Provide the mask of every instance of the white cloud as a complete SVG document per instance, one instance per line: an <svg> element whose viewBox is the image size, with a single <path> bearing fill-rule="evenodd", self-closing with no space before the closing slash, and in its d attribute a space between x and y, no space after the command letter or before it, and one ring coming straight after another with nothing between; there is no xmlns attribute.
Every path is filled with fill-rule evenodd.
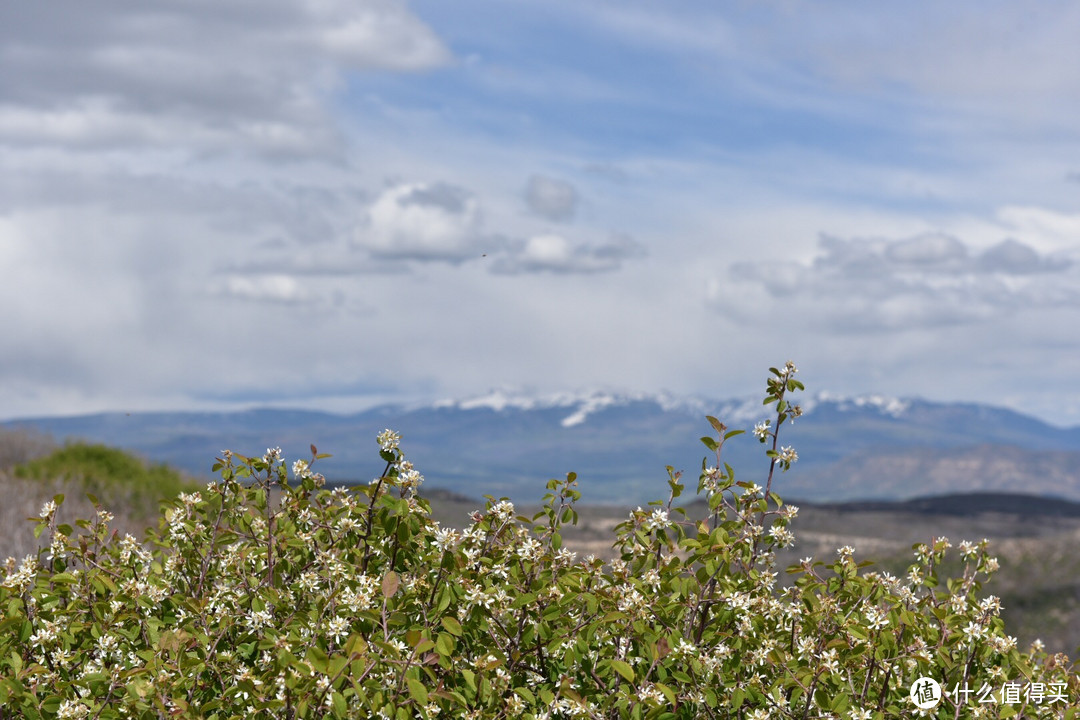
<svg viewBox="0 0 1080 720"><path fill-rule="evenodd" d="M553 221L566 221L572 219L576 213L579 200L578 193L572 184L553 178L542 175L534 175L529 178L525 194L526 203L532 212L546 219Z"/></svg>
<svg viewBox="0 0 1080 720"><path fill-rule="evenodd" d="M1060 250L1077 248L1077 240L1080 236L1080 213L1065 213L1041 207L1027 206L1007 206L1000 209L995 215L1002 223L1019 234L1038 238L1042 246Z"/></svg>
<svg viewBox="0 0 1080 720"><path fill-rule="evenodd" d="M443 183L407 183L388 188L374 202L368 212L368 224L357 232L356 244L380 258L458 263L482 255L483 249L498 243L482 236L481 230L482 220L478 201L475 196L463 188Z"/></svg>
<svg viewBox="0 0 1080 720"><path fill-rule="evenodd" d="M436 35L398 2L377 2L368 4L362 13L357 12L356 3L330 3L332 11L325 13L327 25L323 33L324 45L335 56L359 68L383 68L402 71L426 70L449 61L449 53Z"/></svg>
<svg viewBox="0 0 1080 720"><path fill-rule="evenodd" d="M449 61L449 53L433 32L398 0L369 0L359 3L336 0L267 0L257 3L214 3L167 0L150 5L113 2L87 4L76 0L58 0L46 6L30 3L5 3L0 12L0 61L6 69L0 84L0 143L38 144L82 148L160 145L195 153L251 152L270 158L340 154L343 145L333 118L325 109L324 99L352 71L427 69Z"/></svg>
<svg viewBox="0 0 1080 720"><path fill-rule="evenodd" d="M539 266L558 267L565 267L571 259L571 246L565 238L557 235L540 235L528 239L520 256L523 263L534 263Z"/></svg>
<svg viewBox="0 0 1080 720"><path fill-rule="evenodd" d="M295 278L286 275L239 276L234 275L224 278L224 292L229 295L247 300L266 301L288 303L300 303L311 302L314 298Z"/></svg>
<svg viewBox="0 0 1080 720"><path fill-rule="evenodd" d="M548 233L533 236L522 242L513 243L507 255L498 259L492 266L492 273L505 274L548 272L563 274L583 274L609 272L619 269L625 260L646 255L644 247L627 236L615 235L606 242L598 244L573 243L561 235Z"/></svg>
<svg viewBox="0 0 1080 720"><path fill-rule="evenodd" d="M840 238L824 235L819 240L819 254L810 262L744 262L732 264L725 279L712 279L706 293L714 308L753 323L786 317L840 334L912 330L979 322L1038 308L1067 307L1080 310L1079 274L1067 257L1041 255L1027 244L1010 238L983 250L974 250L953 236L939 233L926 233L904 238Z"/></svg>
<svg viewBox="0 0 1080 720"><path fill-rule="evenodd" d="M948 235L929 233L886 243L884 253L887 258L898 265L910 265L924 267L939 267L952 265L963 261L967 255L966 249L960 241Z"/></svg>
<svg viewBox="0 0 1080 720"><path fill-rule="evenodd" d="M978 268L985 272L993 272L1013 274L1025 274L1063 269L1061 265L1070 262L1066 260L1060 260L1056 263L1049 258L1042 257L1031 247L1012 238L1008 238L984 251L978 258Z"/></svg>

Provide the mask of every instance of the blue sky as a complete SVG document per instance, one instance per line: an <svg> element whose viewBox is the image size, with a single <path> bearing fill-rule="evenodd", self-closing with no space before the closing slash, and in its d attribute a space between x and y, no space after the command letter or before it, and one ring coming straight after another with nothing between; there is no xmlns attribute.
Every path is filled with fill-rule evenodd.
<svg viewBox="0 0 1080 720"><path fill-rule="evenodd" d="M0 415L6 418L99 411L289 405L346 411L385 401L469 396L499 387L541 392L595 388L731 396L759 392L766 367L794 359L810 389L1000 403L1059 424L1080 424L1080 265L1080 8L1071 3L646 2L317 0L126 3L61 0L50 4L4 3L0 13L0 263L7 279L0 287Z"/></svg>

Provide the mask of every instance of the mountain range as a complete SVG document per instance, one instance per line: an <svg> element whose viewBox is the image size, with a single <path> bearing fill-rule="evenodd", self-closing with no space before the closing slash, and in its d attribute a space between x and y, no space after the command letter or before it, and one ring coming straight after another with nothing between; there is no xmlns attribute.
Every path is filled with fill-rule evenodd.
<svg viewBox="0 0 1080 720"><path fill-rule="evenodd" d="M213 461L225 448L244 455L260 455L269 447L281 446L288 461L309 457L311 444L332 455L315 466L333 483L367 482L382 472L375 436L386 427L402 433L402 450L426 478L426 486L477 498L488 493L530 503L543 496L545 481L576 471L585 503L636 504L667 497L667 464L682 472L691 495L704 457L711 466L717 459L698 439L713 433L704 415L714 415L732 429L747 429L771 415L758 399L716 400L660 394L617 394L601 392L534 396L498 391L484 396L426 404L384 405L347 415L301 410L264 408L233 412L178 412L120 413L10 420L3 426L31 428L59 439L74 439L120 447L208 479ZM1080 427L1060 428L1004 408L975 403L946 403L872 396L848 398L821 394L801 400L805 415L781 429L781 444L794 446L800 456L789 472L776 476L773 487L784 499L811 502L909 499L914 497L982 492L1005 492L1080 500ZM734 466L737 479L764 484L768 467L764 446L749 432L726 442L721 460Z"/></svg>

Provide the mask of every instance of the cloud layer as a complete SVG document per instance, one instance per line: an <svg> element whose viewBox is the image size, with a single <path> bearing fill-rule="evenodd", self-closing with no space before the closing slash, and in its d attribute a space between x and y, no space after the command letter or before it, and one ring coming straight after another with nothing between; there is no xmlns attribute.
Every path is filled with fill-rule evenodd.
<svg viewBox="0 0 1080 720"><path fill-rule="evenodd" d="M326 155L343 150L339 133L325 101L345 72L377 70L422 71L446 63L451 55L436 35L401 3L392 0L352 3L333 0L220 4L171 0L146 7L119 2L89 4L62 0L47 7L24 3L6 5L0 35L0 58L7 70L0 82L0 137L28 146L130 151L139 147L214 153L251 152L270 159Z"/></svg>
<svg viewBox="0 0 1080 720"><path fill-rule="evenodd" d="M898 239L820 237L818 254L809 262L753 262L732 264L723 280L714 280L710 286L710 299L720 311L733 311L752 320L783 314L793 314L831 333L881 333L989 321L1017 313L1051 307L1076 308L1080 303L1080 285L1071 260L1061 255L1042 255L1028 245L1010 238L982 250L973 249L952 235L927 233Z"/></svg>
<svg viewBox="0 0 1080 720"><path fill-rule="evenodd" d="M596 387L744 394L766 366L794 357L824 390L987 400L986 387L1017 409L1080 420L1079 383L1068 364L1079 348L1080 227L1076 117L1080 16L1074 6L919 2L898 8L833 2L744 4L523 0L503 14L485 0L442 3L424 0L99 3L0 3L0 266L7 272L0 288L0 407L7 416L113 409L300 402L346 409L392 397L465 395L506 384L554 390Z"/></svg>

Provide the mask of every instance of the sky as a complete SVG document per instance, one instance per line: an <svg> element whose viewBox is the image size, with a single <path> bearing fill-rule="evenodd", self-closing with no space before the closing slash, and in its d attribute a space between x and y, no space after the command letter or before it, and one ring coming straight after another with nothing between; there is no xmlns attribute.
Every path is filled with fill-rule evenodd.
<svg viewBox="0 0 1080 720"><path fill-rule="evenodd" d="M469 397L499 388L540 393L596 389L733 397L762 393L768 366L794 360L809 390L1000 404L1061 425L1080 425L1080 5L1065 0L862 3L834 1L446 0L54 0L0 5L0 419L120 411L303 407L349 413L383 402Z"/></svg>

